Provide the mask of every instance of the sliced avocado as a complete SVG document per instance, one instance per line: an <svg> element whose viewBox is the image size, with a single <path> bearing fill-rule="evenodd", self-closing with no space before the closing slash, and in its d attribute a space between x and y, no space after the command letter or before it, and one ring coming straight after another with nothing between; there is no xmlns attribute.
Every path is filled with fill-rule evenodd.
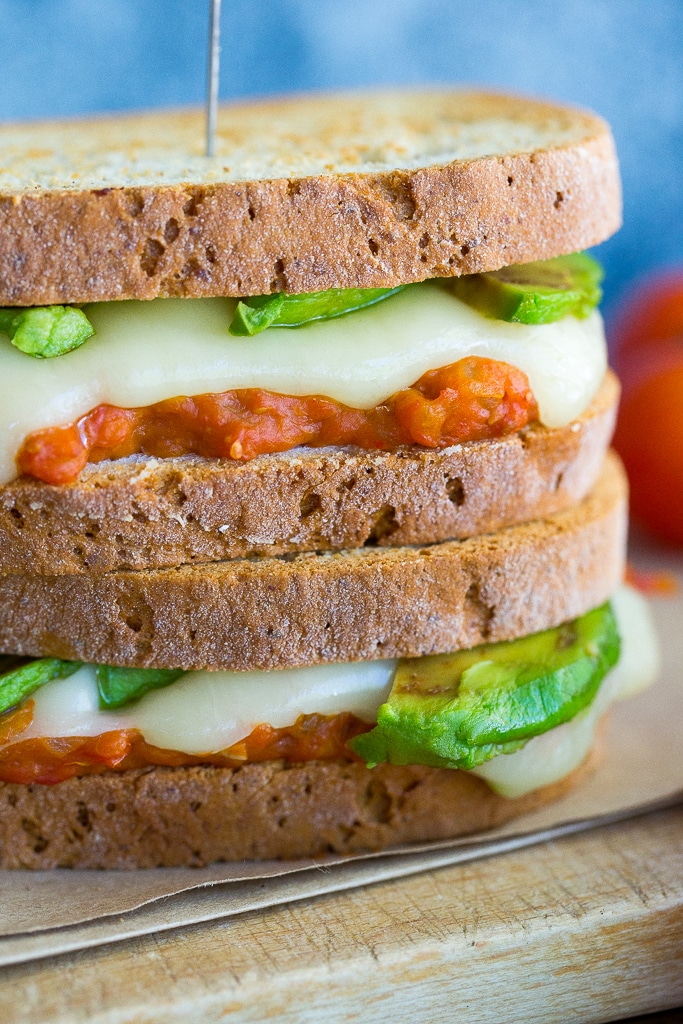
<svg viewBox="0 0 683 1024"><path fill-rule="evenodd" d="M570 314L583 319L598 305L602 294L600 286L603 275L601 266L586 253L577 253L542 261L509 266L497 271L463 276L454 280L452 286L457 297L490 318L528 324L544 324L559 320Z"/></svg>
<svg viewBox="0 0 683 1024"><path fill-rule="evenodd" d="M314 321L332 319L361 310L385 300L405 289L406 284L391 288L363 289L354 288L330 290L306 294L288 295L282 293L251 297L238 303L229 331L233 336L253 336L270 327L282 327L291 328L300 327Z"/></svg>
<svg viewBox="0 0 683 1024"><path fill-rule="evenodd" d="M96 332L82 310L69 306L50 306L46 307L14 308L0 308L0 332L6 334L13 345L21 351L35 358L51 358L65 354L79 347Z"/></svg>
<svg viewBox="0 0 683 1024"><path fill-rule="evenodd" d="M100 710L120 708L141 699L148 691L167 687L186 673L181 669L160 669L117 667L105 665L97 665L96 672Z"/></svg>
<svg viewBox="0 0 683 1024"><path fill-rule="evenodd" d="M620 645L615 618L609 603L571 622L531 636L512 641L482 645L466 651L400 661L387 702L379 708L376 728L351 740L350 747L371 766L383 762L469 769L499 754L518 750L528 739L571 719L592 701L605 674L618 660Z"/></svg>

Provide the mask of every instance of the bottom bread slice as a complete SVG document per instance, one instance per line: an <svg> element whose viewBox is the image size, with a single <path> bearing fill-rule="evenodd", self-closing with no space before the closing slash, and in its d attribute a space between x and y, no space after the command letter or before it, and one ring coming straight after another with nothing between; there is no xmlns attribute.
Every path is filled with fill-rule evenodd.
<svg viewBox="0 0 683 1024"><path fill-rule="evenodd" d="M582 780L600 759L600 742L582 765L565 778L513 800L496 794L482 779L463 771L413 766L381 765L372 769L355 762L312 762L289 766L280 761L246 765L236 769L205 767L175 768L160 767L74 778L51 787L0 783L0 868L52 869L56 867L122 869L204 865L216 861L300 858L334 853L348 854L380 850L397 844L453 838L487 830L559 797Z"/></svg>

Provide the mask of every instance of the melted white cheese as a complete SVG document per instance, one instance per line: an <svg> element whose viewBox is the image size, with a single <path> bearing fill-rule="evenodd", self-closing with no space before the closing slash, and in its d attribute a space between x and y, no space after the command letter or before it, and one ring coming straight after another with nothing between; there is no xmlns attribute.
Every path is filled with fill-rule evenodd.
<svg viewBox="0 0 683 1024"><path fill-rule="evenodd" d="M29 729L21 735L21 739L50 736L91 736L118 729L140 729L147 743L196 755L224 749L244 738L261 722L277 728L293 724L299 715L307 713L333 714L349 710L368 721L375 720L377 709L390 692L396 661L384 661L335 664L273 672L190 672L165 689L151 692L136 704L116 711L99 711L94 667L86 666L65 680L53 680L34 694L34 717Z"/></svg>
<svg viewBox="0 0 683 1024"><path fill-rule="evenodd" d="M227 333L235 302L229 299L167 299L102 303L85 307L97 334L77 350L61 357L38 361L16 350L2 334L0 341L0 484L16 476L15 456L28 432L73 421L103 401L125 407L142 407L171 397L255 386L291 395L324 395L357 408L371 408L417 380L424 373L472 354L505 361L526 372L539 407L541 421L548 426L564 426L583 412L596 392L606 369L606 348L602 321L597 311L583 321L570 316L554 324L529 326L488 319L456 299L446 284L424 283L360 313L295 329L270 329L253 338L236 338Z"/></svg>
<svg viewBox="0 0 683 1024"><path fill-rule="evenodd" d="M50 682L34 694L35 709L32 724L18 739L51 736L93 736L109 730L136 728L153 745L195 754L221 750L246 737L259 722L281 727L292 724L301 713L333 714L350 710L367 721L375 721L377 710L389 694L396 661L376 661L267 672L191 672L164 690L152 692L136 704L119 711L99 712L94 669L86 666L67 679ZM649 611L640 594L622 587L613 598L622 641L622 654L618 665L607 675L593 704L571 721L529 741L518 753L496 757L476 770L497 792L514 797L562 778L580 764L589 751L599 719L611 702L632 694L655 680L659 665L656 641Z"/></svg>

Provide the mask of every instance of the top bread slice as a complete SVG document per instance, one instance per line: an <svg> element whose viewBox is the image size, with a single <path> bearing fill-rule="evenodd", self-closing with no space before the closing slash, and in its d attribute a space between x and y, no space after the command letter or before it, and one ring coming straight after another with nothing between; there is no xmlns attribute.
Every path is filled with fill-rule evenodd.
<svg viewBox="0 0 683 1024"><path fill-rule="evenodd" d="M215 159L202 156L203 119L200 111L174 111L0 128L0 305L29 305L164 296L250 295L283 290L294 294L338 287L381 287L438 277L486 271L587 248L607 238L620 224L621 196L614 144L607 124L593 114L538 101L471 91L388 91L244 103L221 109Z"/></svg>

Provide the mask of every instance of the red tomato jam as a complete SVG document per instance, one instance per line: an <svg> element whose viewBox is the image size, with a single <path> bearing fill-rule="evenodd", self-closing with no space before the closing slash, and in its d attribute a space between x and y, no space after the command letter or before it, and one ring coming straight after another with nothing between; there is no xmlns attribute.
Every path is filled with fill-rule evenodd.
<svg viewBox="0 0 683 1024"><path fill-rule="evenodd" d="M118 772L150 766L179 766L210 765L220 767L238 767L248 763L276 760L299 762L314 760L359 760L346 745L349 740L373 727L350 713L342 713L332 716L313 714L301 715L293 725L281 728L259 725L243 740L220 752L200 755L190 755L148 744L136 729L110 731L95 737L43 738L12 742L0 750L0 781L24 784L56 784L72 777L114 771ZM33 709L27 705L0 718L0 739L10 740L30 724Z"/></svg>
<svg viewBox="0 0 683 1024"><path fill-rule="evenodd" d="M462 442L489 439L519 430L538 417L538 410L526 374L504 362L469 356L443 368L425 373L415 384L394 394L385 402L369 410L358 410L321 396L289 396L254 388L169 399L144 408L128 409L101 404L74 423L33 432L26 437L17 457L18 470L52 485L74 482L87 463L139 454L162 458L189 454L245 461L262 454L287 451L297 446L353 445L366 449L391 450L410 443L434 449Z"/></svg>

